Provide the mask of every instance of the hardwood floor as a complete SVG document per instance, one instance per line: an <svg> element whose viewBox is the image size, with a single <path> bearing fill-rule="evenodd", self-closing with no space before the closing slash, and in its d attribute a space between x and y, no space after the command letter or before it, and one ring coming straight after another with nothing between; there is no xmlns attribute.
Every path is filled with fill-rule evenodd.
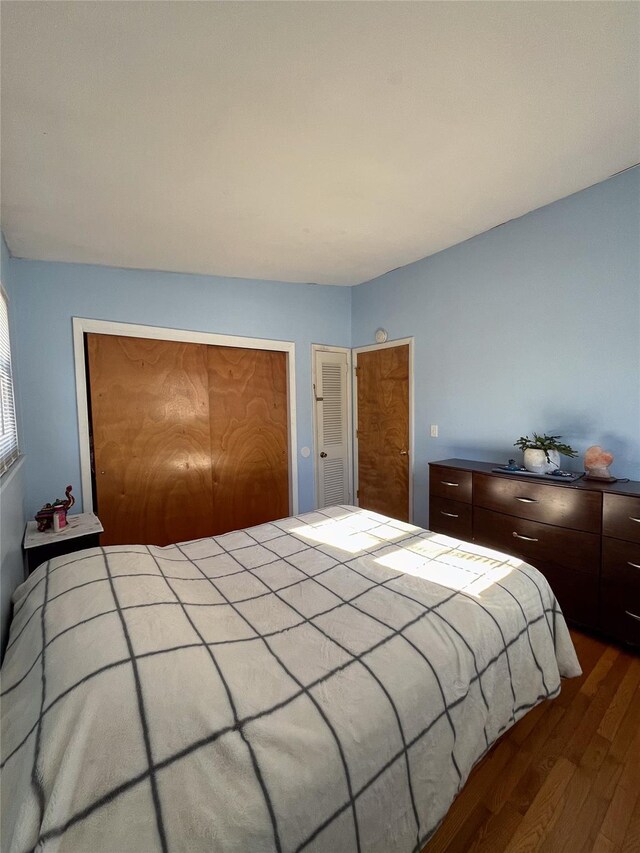
<svg viewBox="0 0 640 853"><path fill-rule="evenodd" d="M581 678L564 681L560 697L537 707L505 734L473 772L435 836L422 853L523 853L533 851L559 853L640 853L640 657L573 630L573 639L584 672Z"/></svg>

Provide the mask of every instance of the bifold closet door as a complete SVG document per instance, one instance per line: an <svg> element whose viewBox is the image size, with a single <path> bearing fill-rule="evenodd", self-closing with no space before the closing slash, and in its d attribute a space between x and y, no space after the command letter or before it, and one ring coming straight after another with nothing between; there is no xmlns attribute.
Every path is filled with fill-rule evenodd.
<svg viewBox="0 0 640 853"><path fill-rule="evenodd" d="M88 334L87 339L96 499L98 513L104 528L101 544L166 544L210 535L213 512L207 345L96 334Z"/></svg>
<svg viewBox="0 0 640 853"><path fill-rule="evenodd" d="M222 533L289 515L288 417L286 353L96 334L87 334L87 343L96 507L104 528L102 544L167 544Z"/></svg>

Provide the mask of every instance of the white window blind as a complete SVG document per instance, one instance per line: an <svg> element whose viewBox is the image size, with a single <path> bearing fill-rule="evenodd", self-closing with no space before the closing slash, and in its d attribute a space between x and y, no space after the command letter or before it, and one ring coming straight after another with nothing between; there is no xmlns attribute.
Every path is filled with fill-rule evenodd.
<svg viewBox="0 0 640 853"><path fill-rule="evenodd" d="M0 289L0 451L0 474L5 472L17 458L19 453L18 446L13 387L7 300L4 292Z"/></svg>

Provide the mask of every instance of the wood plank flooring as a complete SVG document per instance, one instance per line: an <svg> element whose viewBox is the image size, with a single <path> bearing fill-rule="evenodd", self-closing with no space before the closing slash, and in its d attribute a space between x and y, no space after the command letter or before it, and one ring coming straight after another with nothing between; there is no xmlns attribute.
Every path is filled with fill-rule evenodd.
<svg viewBox="0 0 640 853"><path fill-rule="evenodd" d="M560 697L537 707L505 734L473 772L435 836L424 848L423 853L590 853L640 853L640 656L573 630L572 636L583 671L581 678L564 681Z"/></svg>

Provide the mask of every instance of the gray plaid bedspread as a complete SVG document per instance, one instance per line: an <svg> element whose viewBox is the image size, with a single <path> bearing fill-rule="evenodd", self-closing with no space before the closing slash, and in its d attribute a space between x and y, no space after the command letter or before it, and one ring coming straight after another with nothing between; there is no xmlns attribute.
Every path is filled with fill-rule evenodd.
<svg viewBox="0 0 640 853"><path fill-rule="evenodd" d="M561 676L578 676L579 666L562 614L543 576L519 560L351 507L337 507L236 532L169 547L113 546L76 553L42 565L14 594L15 613L2 675L2 850L7 853L31 850L130 853L158 851L328 851L417 851L435 830L474 765L501 734L536 704L559 693Z"/></svg>

